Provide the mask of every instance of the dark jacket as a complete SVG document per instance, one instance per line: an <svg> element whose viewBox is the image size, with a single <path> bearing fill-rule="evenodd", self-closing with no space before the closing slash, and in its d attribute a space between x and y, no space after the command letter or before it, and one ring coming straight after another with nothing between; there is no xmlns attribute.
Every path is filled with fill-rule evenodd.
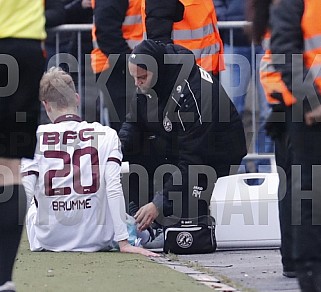
<svg viewBox="0 0 321 292"><path fill-rule="evenodd" d="M203 177L194 183L187 178L193 173L189 167L195 165L209 166L215 169L218 176L228 175L230 164L239 164L241 160L246 154L246 148L244 131L241 119L227 95L216 79L212 78L209 74L196 65L192 52L180 46L171 44L166 45L158 44L148 39L134 49L135 57L135 62L140 62L137 52L146 44L152 44L159 51L164 50L156 58L158 66L158 78L150 93L146 95L138 93L133 102L132 109L128 116L119 133L122 144L124 155L131 153L143 157L142 164L149 171L149 175L154 175L153 171L159 166L167 164L173 165L176 169L171 176L165 179L163 187L154 190L154 197L153 201L159 209L164 202L164 214L170 214L172 205L167 199L170 192L176 191L182 193L184 211L188 203L183 201L188 200L195 190L206 190L211 194L214 185L215 179L208 181ZM164 54L173 54L169 62L175 62L170 65L163 63ZM180 173L183 181L177 185L177 181L173 182L173 177L180 177ZM140 53L148 54L141 49ZM129 61L134 61L130 56Z"/></svg>
<svg viewBox="0 0 321 292"><path fill-rule="evenodd" d="M90 8L83 8L82 5L82 0L62 0L64 7L66 15L66 23L71 24L86 24L90 23L91 24L93 20L93 10Z"/></svg>
<svg viewBox="0 0 321 292"><path fill-rule="evenodd" d="M308 68L305 66L298 65L292 61L292 56L302 54L304 50L304 43L301 22L304 10L304 0L282 0L272 6L270 15L271 15L270 25L271 29L271 44L272 60L276 70L280 71L282 75L282 79L286 85L298 101L302 100L306 97L310 98L310 106L313 108L319 105L321 100L321 96L316 86L309 86L314 83L312 74L307 74ZM314 100L316 96L318 100Z"/></svg>
<svg viewBox="0 0 321 292"><path fill-rule="evenodd" d="M47 31L47 37L45 42L46 44L46 48L48 51L48 59L50 59L55 52L56 46L56 33L49 30L47 30L56 26L65 24L66 19L66 15L63 2L60 0L45 0L45 14L46 22L45 27ZM60 32L59 35L60 44L60 48L64 46L68 46L70 38L70 32ZM61 51L66 52L62 49Z"/></svg>
<svg viewBox="0 0 321 292"><path fill-rule="evenodd" d="M213 0L215 8L218 21L243 21L246 19L245 14L245 0ZM248 37L244 32L243 28L241 29L233 29L233 46L250 46L251 44ZM230 37L228 29L221 29L220 32L223 42L230 45Z"/></svg>
<svg viewBox="0 0 321 292"><path fill-rule="evenodd" d="M129 0L96 0L95 3L94 14L95 18L96 32L97 40L99 47L106 56L108 56L111 54L127 54L131 52L131 50L126 41L123 37L122 26L129 4Z"/></svg>
<svg viewBox="0 0 321 292"><path fill-rule="evenodd" d="M54 27L65 23L65 12L63 3L59 0L46 0L45 3L45 14L46 22L45 27L48 28Z"/></svg>

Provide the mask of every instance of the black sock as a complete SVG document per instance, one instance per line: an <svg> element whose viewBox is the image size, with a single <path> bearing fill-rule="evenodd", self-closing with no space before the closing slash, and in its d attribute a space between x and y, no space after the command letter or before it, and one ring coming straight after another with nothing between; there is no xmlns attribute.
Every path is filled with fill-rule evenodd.
<svg viewBox="0 0 321 292"><path fill-rule="evenodd" d="M20 241L26 210L26 194L23 185L9 185L7 186L0 186L0 268L0 286L6 282L12 280L12 271Z"/></svg>

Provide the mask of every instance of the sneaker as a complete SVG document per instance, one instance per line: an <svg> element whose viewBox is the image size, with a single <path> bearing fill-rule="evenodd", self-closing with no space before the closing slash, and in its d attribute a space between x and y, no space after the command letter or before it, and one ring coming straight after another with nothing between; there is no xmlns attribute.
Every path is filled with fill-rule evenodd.
<svg viewBox="0 0 321 292"><path fill-rule="evenodd" d="M155 237L155 239L148 242L143 245L144 248L149 249L163 249L164 245L164 233L162 232L158 234L159 235Z"/></svg>
<svg viewBox="0 0 321 292"><path fill-rule="evenodd" d="M1 286L0 287L0 291L3 292L15 292L16 290L14 283L11 281L7 281L6 283Z"/></svg>
<svg viewBox="0 0 321 292"><path fill-rule="evenodd" d="M282 276L283 275L284 277L291 278L296 278L296 271L292 270L283 270Z"/></svg>
<svg viewBox="0 0 321 292"><path fill-rule="evenodd" d="M296 278L296 272L294 268L293 269L293 264L291 265L283 265L283 270L282 274L284 277L291 278Z"/></svg>

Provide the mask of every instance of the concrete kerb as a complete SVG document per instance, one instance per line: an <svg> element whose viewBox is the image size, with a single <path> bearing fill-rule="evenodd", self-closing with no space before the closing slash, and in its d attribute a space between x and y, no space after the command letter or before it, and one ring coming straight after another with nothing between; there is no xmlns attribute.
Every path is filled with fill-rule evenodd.
<svg viewBox="0 0 321 292"><path fill-rule="evenodd" d="M218 276L218 279L215 274L214 276L212 271L202 266L195 262L189 261L184 261L180 260L177 256L172 254L168 254L163 257L152 259L158 263L164 265L172 269L185 274L191 277L198 282L207 286L211 288L215 291L235 292L244 291L250 292L255 290L250 290L243 287L237 284L232 282L231 280L224 276ZM237 288L232 287L225 283L230 283ZM243 290L238 290L240 288Z"/></svg>

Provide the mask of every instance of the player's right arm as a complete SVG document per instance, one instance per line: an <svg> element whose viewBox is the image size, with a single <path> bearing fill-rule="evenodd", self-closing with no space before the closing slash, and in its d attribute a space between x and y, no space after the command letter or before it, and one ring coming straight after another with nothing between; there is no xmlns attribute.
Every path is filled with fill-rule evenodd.
<svg viewBox="0 0 321 292"><path fill-rule="evenodd" d="M140 254L146 256L159 257L160 255L148 250L143 248L130 245L128 241L127 240L123 240L118 242L120 249L121 252L127 253L131 253Z"/></svg>
<svg viewBox="0 0 321 292"><path fill-rule="evenodd" d="M128 236L126 222L125 203L121 184L120 177L121 168L122 154L120 148L120 143L117 135L115 131L113 131L113 136L108 133L111 136L109 140L112 145L107 160L105 172L106 188L108 203L112 219L115 232L115 241L127 240Z"/></svg>
<svg viewBox="0 0 321 292"><path fill-rule="evenodd" d="M121 184L120 179L121 165L122 155L120 148L120 141L115 131L114 136L111 140L113 141L113 146L108 158L107 162L105 175L107 196L115 233L114 239L118 242L121 252L128 253L132 253L141 254L147 256L159 256L154 253L144 249L140 247L136 247L129 244L128 240L128 235L126 222L125 203Z"/></svg>

